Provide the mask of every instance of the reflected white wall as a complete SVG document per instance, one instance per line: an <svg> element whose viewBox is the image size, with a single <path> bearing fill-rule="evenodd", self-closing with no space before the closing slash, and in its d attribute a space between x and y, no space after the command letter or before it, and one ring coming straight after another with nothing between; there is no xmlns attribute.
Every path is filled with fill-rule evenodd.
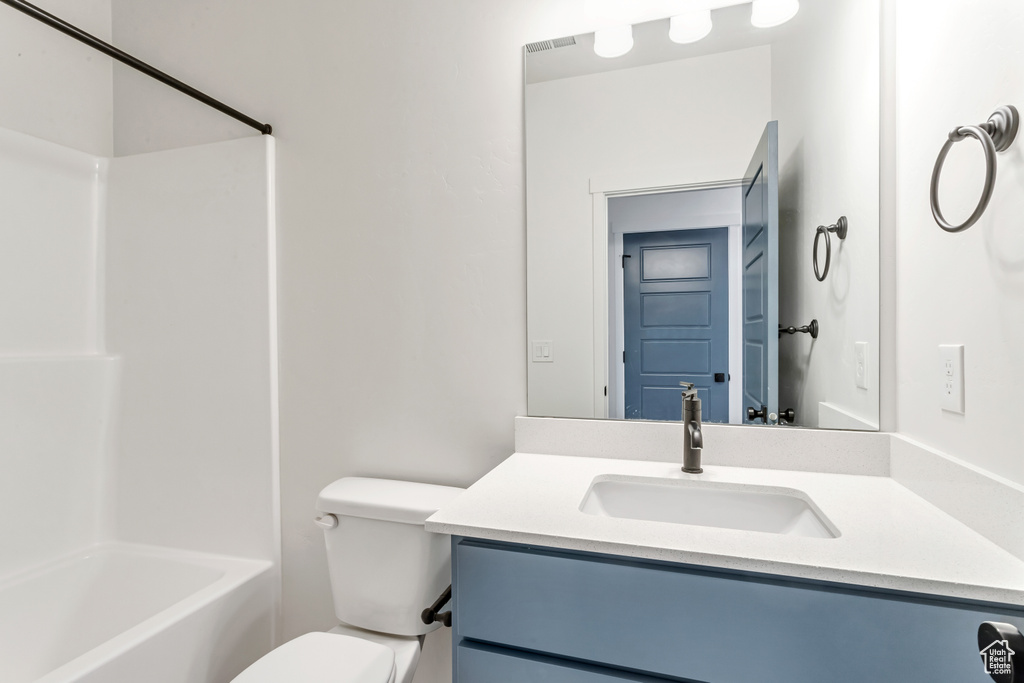
<svg viewBox="0 0 1024 683"><path fill-rule="evenodd" d="M658 185L677 185L741 179L771 112L771 48L757 47L737 51L526 85L527 167L527 220L528 338L554 342L554 363L528 363L529 414L568 417L595 417L595 378L593 185L621 182L632 173Z"/></svg>
<svg viewBox="0 0 1024 683"><path fill-rule="evenodd" d="M821 330L817 341L804 334L780 337L780 409L794 408L800 425L829 428L878 429L879 411L879 2L863 0L834 0L803 3L796 19L809 27L772 46L772 118L779 120L780 268L780 325L800 327L817 318ZM851 225L846 241L832 236L832 262L825 282L818 282L813 273L812 250L816 226L833 224L844 214ZM855 348L856 342L868 342L866 388L857 386ZM819 265L824 266L825 246L820 244Z"/></svg>

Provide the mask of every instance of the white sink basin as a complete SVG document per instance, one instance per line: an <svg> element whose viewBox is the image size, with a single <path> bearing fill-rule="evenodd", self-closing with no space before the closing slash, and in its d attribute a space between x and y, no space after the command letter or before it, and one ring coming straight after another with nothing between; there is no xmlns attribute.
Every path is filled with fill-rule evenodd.
<svg viewBox="0 0 1024 683"><path fill-rule="evenodd" d="M580 505L581 512L602 516L780 534L816 538L836 538L841 534L802 491L787 488L733 484L695 480L684 480L608 475L602 475L595 478Z"/></svg>

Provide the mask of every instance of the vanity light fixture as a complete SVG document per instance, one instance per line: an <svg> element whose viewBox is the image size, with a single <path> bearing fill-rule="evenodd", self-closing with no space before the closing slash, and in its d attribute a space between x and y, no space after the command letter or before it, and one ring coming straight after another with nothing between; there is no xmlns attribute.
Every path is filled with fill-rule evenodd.
<svg viewBox="0 0 1024 683"><path fill-rule="evenodd" d="M703 9L670 17L669 37L674 43L685 44L696 42L707 36L711 31L713 27L710 9Z"/></svg>
<svg viewBox="0 0 1024 683"><path fill-rule="evenodd" d="M799 0L646 0L642 2L622 3L615 0L587 0L588 13L601 27L594 30L594 51L599 57L610 58L619 57L629 52L634 45L631 25L670 16L669 38L675 43L686 44L699 41L711 32L713 25L711 14L712 10L752 3L751 22L757 28L769 28L785 23L794 17L799 10Z"/></svg>
<svg viewBox="0 0 1024 683"><path fill-rule="evenodd" d="M799 9L799 0L753 0L752 5L751 22L755 27L768 28L780 25L792 19L797 13Z"/></svg>
<svg viewBox="0 0 1024 683"><path fill-rule="evenodd" d="M633 48L632 26L627 24L599 29L594 33L594 50L597 55L606 58L615 58L626 54Z"/></svg>

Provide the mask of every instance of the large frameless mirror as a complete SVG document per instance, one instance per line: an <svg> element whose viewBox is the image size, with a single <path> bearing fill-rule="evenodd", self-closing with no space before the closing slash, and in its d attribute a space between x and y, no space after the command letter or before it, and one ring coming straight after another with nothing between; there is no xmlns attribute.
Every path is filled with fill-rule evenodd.
<svg viewBox="0 0 1024 683"><path fill-rule="evenodd" d="M751 21L751 4L743 3L710 11L711 33L693 43L673 43L669 30L697 35L708 28L658 20L632 26L632 49L613 59L596 54L594 33L534 43L525 47L527 170L529 415L679 421L681 381L697 385L705 421L739 424L791 424L821 428L878 429L878 290L879 4L873 0L801 0L798 13L782 25L761 29Z"/></svg>

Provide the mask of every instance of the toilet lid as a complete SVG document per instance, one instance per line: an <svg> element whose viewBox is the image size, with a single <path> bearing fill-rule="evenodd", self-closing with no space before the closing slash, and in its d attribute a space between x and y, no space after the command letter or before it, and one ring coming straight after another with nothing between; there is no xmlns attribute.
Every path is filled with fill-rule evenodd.
<svg viewBox="0 0 1024 683"><path fill-rule="evenodd" d="M388 683L394 667L394 652L386 646L346 635L316 632L303 635L273 650L247 668L234 679L232 683Z"/></svg>

